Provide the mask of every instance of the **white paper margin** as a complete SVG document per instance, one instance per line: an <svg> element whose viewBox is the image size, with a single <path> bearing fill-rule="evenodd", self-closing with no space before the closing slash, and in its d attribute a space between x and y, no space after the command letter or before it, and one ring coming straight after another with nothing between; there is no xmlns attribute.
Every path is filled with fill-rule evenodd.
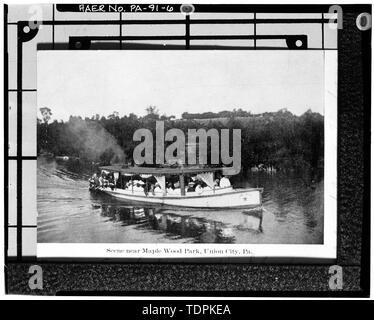
<svg viewBox="0 0 374 320"><path fill-rule="evenodd" d="M235 258L258 258L265 262L267 258L286 258L288 262L301 259L331 260L336 259L337 251L337 50L327 50L323 52L325 65L324 122L324 135L325 139L324 150L324 240L323 244L215 244L191 244L119 243L108 244L98 243L37 243L37 258L58 258L81 259L91 258L98 259L114 258L129 259L191 259L221 258L225 261Z"/></svg>

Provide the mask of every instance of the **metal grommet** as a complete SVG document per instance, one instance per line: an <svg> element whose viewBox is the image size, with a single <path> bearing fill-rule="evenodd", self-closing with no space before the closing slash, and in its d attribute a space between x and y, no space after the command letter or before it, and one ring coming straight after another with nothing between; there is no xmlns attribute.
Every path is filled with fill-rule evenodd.
<svg viewBox="0 0 374 320"><path fill-rule="evenodd" d="M195 7L191 4L183 4L180 6L180 10L182 14L188 15L192 14L195 10Z"/></svg>
<svg viewBox="0 0 374 320"><path fill-rule="evenodd" d="M303 44L302 40L296 40L295 45L297 47L301 47Z"/></svg>
<svg viewBox="0 0 374 320"><path fill-rule="evenodd" d="M360 14L359 14L356 19L356 25L359 30L364 31L365 31L371 28L372 21L371 18L371 14L365 12Z"/></svg>

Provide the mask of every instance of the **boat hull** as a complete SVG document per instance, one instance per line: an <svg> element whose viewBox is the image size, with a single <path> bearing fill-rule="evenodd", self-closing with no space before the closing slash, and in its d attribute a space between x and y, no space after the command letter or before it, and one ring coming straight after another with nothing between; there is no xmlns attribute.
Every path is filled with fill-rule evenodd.
<svg viewBox="0 0 374 320"><path fill-rule="evenodd" d="M144 192L138 192L129 190L104 188L96 189L101 191L118 199L128 201L139 203L155 204L173 206L195 208L214 208L218 209L237 208L247 208L260 207L262 204L262 188L244 189L240 189L218 190L214 192L208 192L197 195L193 192L190 196L188 193L184 196L169 195L163 196L150 194L145 196Z"/></svg>

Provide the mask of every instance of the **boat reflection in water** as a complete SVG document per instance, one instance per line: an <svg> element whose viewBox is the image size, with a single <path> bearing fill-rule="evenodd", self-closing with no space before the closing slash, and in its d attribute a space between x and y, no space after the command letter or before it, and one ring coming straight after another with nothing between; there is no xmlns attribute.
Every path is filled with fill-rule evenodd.
<svg viewBox="0 0 374 320"><path fill-rule="evenodd" d="M37 230L38 243L178 243L233 242L237 244L323 244L324 232L324 183L323 178L308 186L309 176L292 175L271 175L256 173L240 177L232 182L239 188L263 186L262 204L263 212L236 208L203 210L198 208L192 209L162 206L153 204L137 204L119 200L102 192L88 192L87 187L88 176L71 172L65 162L59 164L54 161L46 162L38 157L37 198L38 213Z"/></svg>
<svg viewBox="0 0 374 320"><path fill-rule="evenodd" d="M117 202L106 203L102 203L97 205L101 210L101 215L107 217L114 222L120 222L125 226L134 225L139 229L147 230L165 234L171 240L185 240L189 242L206 243L236 243L235 232L237 230L258 233L262 232L262 209L244 211L234 210L226 210L221 212L219 220L204 217L204 211L184 210L175 210L175 208L155 207L141 207L125 206ZM234 223L231 214L237 216ZM214 212L210 211L208 216L211 217ZM220 219L226 215L228 219Z"/></svg>

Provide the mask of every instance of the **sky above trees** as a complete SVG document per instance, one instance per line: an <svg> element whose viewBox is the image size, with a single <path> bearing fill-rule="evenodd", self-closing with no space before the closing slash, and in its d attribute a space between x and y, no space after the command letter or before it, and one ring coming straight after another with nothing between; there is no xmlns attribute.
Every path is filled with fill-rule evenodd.
<svg viewBox="0 0 374 320"><path fill-rule="evenodd" d="M115 110L121 116L134 113L140 116L145 115L147 106L156 106L160 114L175 115L178 119L185 112L196 113L240 109L254 113L273 112L285 107L298 116L309 109L324 115L324 62L323 53L319 51L254 51L205 50L178 51L164 50L147 51L93 51L47 51L38 53L38 108L47 107L53 110L52 120L68 120L70 115L88 117L96 114L107 116Z"/></svg>

